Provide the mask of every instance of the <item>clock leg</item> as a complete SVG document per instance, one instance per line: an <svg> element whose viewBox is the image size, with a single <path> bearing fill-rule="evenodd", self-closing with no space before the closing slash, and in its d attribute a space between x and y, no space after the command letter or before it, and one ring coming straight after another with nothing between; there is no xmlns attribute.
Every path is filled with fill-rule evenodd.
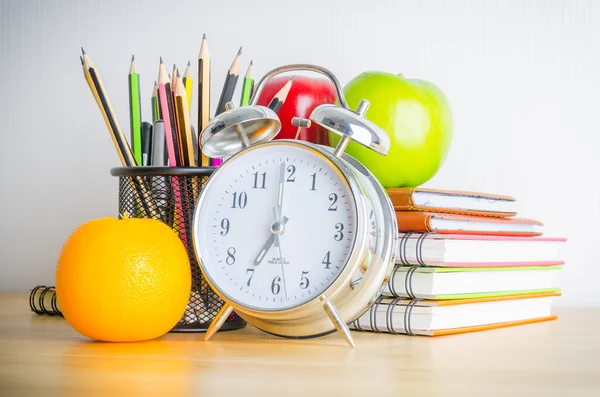
<svg viewBox="0 0 600 397"><path fill-rule="evenodd" d="M350 330L347 325L341 317L339 313L335 307L330 301L326 301L324 305L324 309L334 325L337 330L344 338L349 345L353 348L356 346L350 332Z"/></svg>
<svg viewBox="0 0 600 397"><path fill-rule="evenodd" d="M209 327L204 337L204 341L208 341L222 326L228 318L233 311L233 307L225 303L215 317Z"/></svg>

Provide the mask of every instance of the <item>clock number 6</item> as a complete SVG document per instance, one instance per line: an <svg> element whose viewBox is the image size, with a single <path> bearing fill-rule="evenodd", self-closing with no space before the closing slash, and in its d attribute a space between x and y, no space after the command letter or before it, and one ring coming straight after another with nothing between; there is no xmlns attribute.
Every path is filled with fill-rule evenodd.
<svg viewBox="0 0 600 397"><path fill-rule="evenodd" d="M340 241L343 239L344 235L342 231L343 231L344 227L342 223L337 223L335 226L335 228L337 232L334 236L334 240L339 241Z"/></svg>
<svg viewBox="0 0 600 397"><path fill-rule="evenodd" d="M227 256L226 260L225 260L228 265L233 265L235 262L235 258L236 250L234 247L230 247L227 251Z"/></svg>
<svg viewBox="0 0 600 397"><path fill-rule="evenodd" d="M232 194L233 198L232 207L230 208L239 208L243 209L246 207L247 201L247 196L246 192L242 192L238 195L237 191Z"/></svg>
<svg viewBox="0 0 600 397"><path fill-rule="evenodd" d="M271 292L275 295L276 295L280 292L281 288L279 282L281 282L281 277L278 276L274 278L271 285Z"/></svg>

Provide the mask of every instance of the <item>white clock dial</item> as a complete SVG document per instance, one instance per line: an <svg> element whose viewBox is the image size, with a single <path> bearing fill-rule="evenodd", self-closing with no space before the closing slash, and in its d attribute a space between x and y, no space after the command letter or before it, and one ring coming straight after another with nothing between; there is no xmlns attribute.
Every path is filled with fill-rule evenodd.
<svg viewBox="0 0 600 397"><path fill-rule="evenodd" d="M257 146L227 161L205 187L194 223L194 239L205 275L220 292L233 302L252 309L276 311L298 306L316 298L335 281L345 267L354 247L356 220L356 202L346 179L328 159L313 149L298 144L273 142ZM280 200L280 188L284 190Z"/></svg>

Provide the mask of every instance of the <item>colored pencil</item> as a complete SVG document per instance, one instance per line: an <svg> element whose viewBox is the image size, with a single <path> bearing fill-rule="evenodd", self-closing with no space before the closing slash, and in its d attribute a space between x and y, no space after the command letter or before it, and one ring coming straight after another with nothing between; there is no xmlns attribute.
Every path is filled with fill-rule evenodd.
<svg viewBox="0 0 600 397"><path fill-rule="evenodd" d="M157 95L158 86L156 81L155 79L152 95L151 102L152 100L152 106L153 122L157 121L158 120L162 120L159 107L158 104L158 93Z"/></svg>
<svg viewBox="0 0 600 397"><path fill-rule="evenodd" d="M174 64L174 69L172 73L171 88L172 92L172 96L174 111L175 122L177 134L177 139L179 154L180 163L177 163L181 166L185 166L184 153L184 145L183 140L185 133L184 126L180 125L180 121L177 108L176 96L176 92L178 83L181 79L180 73L178 68Z"/></svg>
<svg viewBox="0 0 600 397"><path fill-rule="evenodd" d="M251 60L244 78L243 87L240 106L244 106L248 105L253 93L254 88L253 67L253 62Z"/></svg>
<svg viewBox="0 0 600 397"><path fill-rule="evenodd" d="M226 111L225 104L231 101L233 97L239 76L239 71L240 57L242 53L242 48L241 46L230 67L226 76L223 88L217 108L215 115L218 115ZM210 162L210 166L220 166L222 163L222 159L216 158L212 159L211 157Z"/></svg>
<svg viewBox="0 0 600 397"><path fill-rule="evenodd" d="M194 140L189 115L189 110L187 106L187 92L183 83L182 79L178 79L175 93L176 95L176 108L179 122L183 152L183 165L187 167L196 167L195 148L197 144ZM191 190L192 196L190 196L189 184L185 183L185 178L181 189L181 193L187 202L195 202L199 194L199 179L196 177L192 177L187 181L191 182Z"/></svg>
<svg viewBox="0 0 600 397"><path fill-rule="evenodd" d="M202 167L208 167L210 164L210 159L202 153L202 149L200 146L200 134L210 120L210 52L208 49L208 40L206 40L206 33L202 37L202 42L198 56L198 123L196 127L198 131L198 165Z"/></svg>
<svg viewBox="0 0 600 397"><path fill-rule="evenodd" d="M162 109L164 119L165 139L167 150L167 155L170 167L175 167L183 165L179 156L179 151L178 134L175 125L175 110L173 106L173 98L167 71L161 57L159 67L158 84L159 104ZM182 198L184 197L179 178L171 178L171 185L175 203L176 227L181 238L187 248L185 225L183 221L183 211ZM173 77L177 78L175 72Z"/></svg>
<svg viewBox="0 0 600 397"><path fill-rule="evenodd" d="M192 90L193 92L193 83L191 67L191 63L192 62L188 61L183 77L183 84L185 88L186 92L187 99L188 105L188 109L191 113Z"/></svg>
<svg viewBox="0 0 600 397"><path fill-rule="evenodd" d="M177 69L176 64L173 64L173 68L171 74L171 87L173 99L175 96L175 92L177 77Z"/></svg>
<svg viewBox="0 0 600 397"><path fill-rule="evenodd" d="M141 118L142 120L141 111L140 84L138 71L134 56L132 55L128 79L129 87L129 99L130 121L131 144L133 149L134 156L138 165L142 165Z"/></svg>
<svg viewBox="0 0 600 397"><path fill-rule="evenodd" d="M182 79L178 79L175 93L176 95L176 109L179 122L179 126L181 133L181 139L183 150L183 166L196 166L194 156L193 140L192 135L189 117L189 110L187 104L187 93L182 81Z"/></svg>
<svg viewBox="0 0 600 397"><path fill-rule="evenodd" d="M152 124L148 122L142 122L141 130L142 154L142 166L149 166L151 163L152 147L153 135L153 131Z"/></svg>
<svg viewBox="0 0 600 397"><path fill-rule="evenodd" d="M215 115L218 115L226 111L225 104L231 101L233 97L239 76L239 71L240 57L242 53L242 48L241 46L230 67L226 76L222 92L219 101Z"/></svg>
<svg viewBox="0 0 600 397"><path fill-rule="evenodd" d="M158 120L154 122L153 135L151 166L166 166L166 150L165 145L166 141L165 139L164 120Z"/></svg>
<svg viewBox="0 0 600 397"><path fill-rule="evenodd" d="M166 93L168 93L167 97L167 101L169 113L169 117L171 126L171 132L173 137L173 141L175 150L175 157L177 166L182 166L181 152L179 138L179 133L177 125L177 119L175 107L174 93L175 87L172 83L174 82L177 77L176 74L176 68L171 76L167 75L167 79L165 83ZM165 69L166 72L166 66Z"/></svg>
<svg viewBox="0 0 600 397"><path fill-rule="evenodd" d="M195 162L198 166L202 166L199 162L198 155L198 149L199 151L198 144L198 135L197 135L195 127L192 125L190 120L190 126L192 134L193 145L194 151L194 158Z"/></svg>
<svg viewBox="0 0 600 397"><path fill-rule="evenodd" d="M272 99L268 106L272 110L277 114L284 103L288 95L293 83L294 77L292 77L277 93Z"/></svg>
<svg viewBox="0 0 600 397"><path fill-rule="evenodd" d="M211 62L207 39L204 33L198 59L198 114L197 131L199 135L210 120L210 107L211 75L210 68ZM198 146L198 155L199 157L198 164L203 167L209 166L209 158L201 153L201 148ZM200 139L197 139L199 146L200 144Z"/></svg>
<svg viewBox="0 0 600 397"><path fill-rule="evenodd" d="M171 97L170 84L167 76L167 72L161 57L158 78L158 101L162 114L164 123L165 139L167 150L167 157L170 166L175 166L179 165L178 159L176 155L176 142L174 138L177 132L172 129L173 124L171 118L171 112L169 108L169 98Z"/></svg>
<svg viewBox="0 0 600 397"><path fill-rule="evenodd" d="M101 78L94 65L82 48L83 58L83 67L85 78L101 112L123 166L130 167L137 165L134 155L122 131L104 87ZM154 218L159 215L157 208L146 184L142 178L138 177L132 177L130 182L141 204L141 209L147 217Z"/></svg>

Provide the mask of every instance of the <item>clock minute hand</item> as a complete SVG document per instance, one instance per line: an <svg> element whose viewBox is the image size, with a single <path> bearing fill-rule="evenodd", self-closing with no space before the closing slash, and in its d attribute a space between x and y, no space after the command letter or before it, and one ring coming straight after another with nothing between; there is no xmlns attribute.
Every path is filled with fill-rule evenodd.
<svg viewBox="0 0 600 397"><path fill-rule="evenodd" d="M276 221L281 220L283 215L282 213L283 197L285 181L285 170L286 166L284 162L283 161L280 165L280 176L279 181L278 198L276 208L276 217L277 217Z"/></svg>

